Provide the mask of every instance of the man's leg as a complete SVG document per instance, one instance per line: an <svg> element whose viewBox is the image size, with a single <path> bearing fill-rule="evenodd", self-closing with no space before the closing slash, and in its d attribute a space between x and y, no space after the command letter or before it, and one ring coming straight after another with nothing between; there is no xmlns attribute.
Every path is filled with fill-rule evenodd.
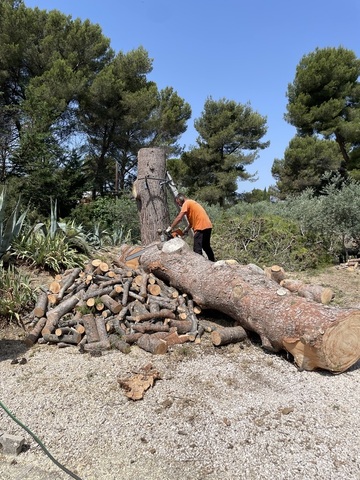
<svg viewBox="0 0 360 480"><path fill-rule="evenodd" d="M214 254L210 244L210 241L212 229L210 228L202 231L202 248L205 252L206 253L209 260L214 262L215 260Z"/></svg>
<svg viewBox="0 0 360 480"><path fill-rule="evenodd" d="M203 231L202 231L199 230L194 232L194 236L193 249L194 252L199 254L202 255L203 241Z"/></svg>

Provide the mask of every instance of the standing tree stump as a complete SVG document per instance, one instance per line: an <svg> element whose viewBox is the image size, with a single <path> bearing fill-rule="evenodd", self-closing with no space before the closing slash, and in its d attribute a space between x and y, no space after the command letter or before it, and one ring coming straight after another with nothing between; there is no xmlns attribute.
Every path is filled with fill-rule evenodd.
<svg viewBox="0 0 360 480"><path fill-rule="evenodd" d="M170 224L170 220L166 200L166 159L165 150L161 148L141 148L138 153L138 176L133 187L133 193L137 201L139 216L140 216L141 240L142 244L146 245L159 240L159 229L163 230Z"/></svg>

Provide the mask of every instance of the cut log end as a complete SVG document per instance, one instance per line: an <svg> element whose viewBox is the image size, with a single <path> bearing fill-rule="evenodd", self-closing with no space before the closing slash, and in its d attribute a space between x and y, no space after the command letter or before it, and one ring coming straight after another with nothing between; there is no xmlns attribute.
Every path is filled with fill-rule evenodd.
<svg viewBox="0 0 360 480"><path fill-rule="evenodd" d="M295 363L302 369L311 371L317 369L323 369L328 370L334 373L341 373L347 370L360 359L360 313L353 313L345 319L326 330L320 349L310 345L302 343L300 339L296 339L296 341L288 341L284 340L284 348L294 356Z"/></svg>
<svg viewBox="0 0 360 480"><path fill-rule="evenodd" d="M344 321L328 329L324 336L324 355L327 361L329 368L329 370L340 373L348 369L360 359L360 313L356 313L351 315Z"/></svg>

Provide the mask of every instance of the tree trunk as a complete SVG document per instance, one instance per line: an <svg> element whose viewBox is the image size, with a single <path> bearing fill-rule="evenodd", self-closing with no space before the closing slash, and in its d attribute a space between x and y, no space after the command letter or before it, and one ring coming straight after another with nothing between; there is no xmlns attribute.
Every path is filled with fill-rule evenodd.
<svg viewBox="0 0 360 480"><path fill-rule="evenodd" d="M165 150L161 148L141 148L138 153L138 176L134 186L134 194L137 201L141 228L141 241L143 245L147 245L159 239L158 229L163 230L169 225L170 221L166 200L166 161Z"/></svg>
<svg viewBox="0 0 360 480"><path fill-rule="evenodd" d="M201 308L220 311L232 318L246 330L255 332L260 336L263 347L275 352L286 350L292 354L296 363L301 369L312 370L319 368L338 373L343 372L360 359L360 309L332 307L309 300L287 291L285 295L279 284L252 268L224 261L214 263L191 251L187 244L178 237L164 243L160 251L159 245L150 246L140 257L141 266L178 289L190 295Z"/></svg>

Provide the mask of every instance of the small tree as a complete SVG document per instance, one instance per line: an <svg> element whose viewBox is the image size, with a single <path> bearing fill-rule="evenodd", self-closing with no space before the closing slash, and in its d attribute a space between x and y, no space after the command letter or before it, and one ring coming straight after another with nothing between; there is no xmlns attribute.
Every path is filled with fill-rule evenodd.
<svg viewBox="0 0 360 480"><path fill-rule="evenodd" d="M197 147L182 155L181 160L186 168L179 170L185 173L180 182L188 189L189 195L195 196L199 199L211 204L218 203L223 206L233 203L236 198L237 184L238 180L245 180L252 177L246 170L246 166L252 163L257 157L259 150L268 147L269 143L261 141L267 131L266 118L253 110L249 104L244 105L224 99L215 102L210 96L205 103L204 110L201 117L195 120L194 125L199 134L197 141Z"/></svg>

